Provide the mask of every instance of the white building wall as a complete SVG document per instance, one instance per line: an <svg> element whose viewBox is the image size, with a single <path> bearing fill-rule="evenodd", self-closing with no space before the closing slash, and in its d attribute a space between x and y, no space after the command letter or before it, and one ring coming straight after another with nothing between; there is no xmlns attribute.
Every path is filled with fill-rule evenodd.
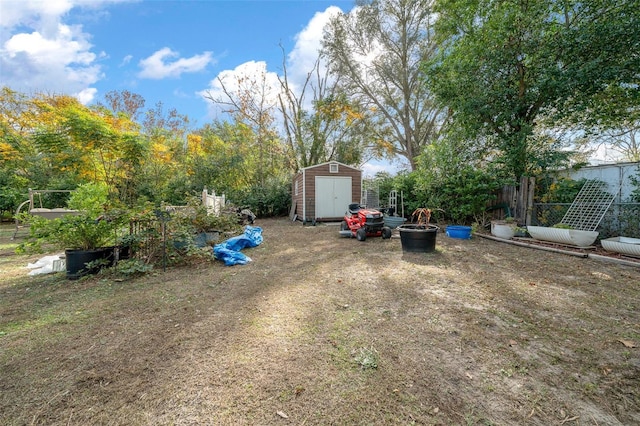
<svg viewBox="0 0 640 426"><path fill-rule="evenodd" d="M583 178L600 180L608 183L610 191L617 191L617 196L614 202L625 202L629 200L634 187L631 182L630 176L635 176L640 180L640 162L628 163L608 164L584 167L578 170L568 170L561 174L575 180L579 180Z"/></svg>

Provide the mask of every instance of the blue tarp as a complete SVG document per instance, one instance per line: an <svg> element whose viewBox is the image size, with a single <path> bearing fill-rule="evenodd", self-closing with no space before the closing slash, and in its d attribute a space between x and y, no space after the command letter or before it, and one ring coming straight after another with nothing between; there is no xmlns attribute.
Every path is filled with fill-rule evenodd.
<svg viewBox="0 0 640 426"><path fill-rule="evenodd" d="M245 229L244 234L234 237L214 246L213 250L215 259L224 261L225 265L230 266L239 264L243 265L251 261L249 257L240 252L243 248L250 247L254 247L260 244L263 240L262 233L262 229L259 227L246 226Z"/></svg>

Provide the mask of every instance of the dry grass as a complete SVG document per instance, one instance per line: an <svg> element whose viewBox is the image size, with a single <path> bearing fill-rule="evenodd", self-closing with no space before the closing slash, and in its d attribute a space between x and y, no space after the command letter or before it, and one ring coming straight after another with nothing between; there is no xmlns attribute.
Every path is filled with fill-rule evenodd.
<svg viewBox="0 0 640 426"><path fill-rule="evenodd" d="M403 254L399 241L372 238L363 243L339 237L336 226L303 227L283 219L262 221L264 243L245 252L255 261L245 266L225 267L219 262L161 272L123 283L104 276L68 282L62 274L29 278L21 267L34 258L0 255L0 423L8 425L37 424L76 424L177 425L363 424L623 425L640 423L640 269L519 247L476 237L466 242L439 234L435 254Z"/></svg>

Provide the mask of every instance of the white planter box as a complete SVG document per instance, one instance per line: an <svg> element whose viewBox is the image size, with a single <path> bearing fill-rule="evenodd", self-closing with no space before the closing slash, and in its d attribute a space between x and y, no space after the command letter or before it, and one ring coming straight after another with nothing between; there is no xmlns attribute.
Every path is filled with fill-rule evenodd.
<svg viewBox="0 0 640 426"><path fill-rule="evenodd" d="M592 245L600 233L596 231L587 231L557 228L534 226L528 226L527 230L532 237L537 240L554 242L569 245L580 247L586 247Z"/></svg>
<svg viewBox="0 0 640 426"><path fill-rule="evenodd" d="M515 233L516 224L510 224L493 221L491 223L491 234L498 238L507 239L511 239L514 237Z"/></svg>
<svg viewBox="0 0 640 426"><path fill-rule="evenodd" d="M605 250L635 256L640 256L640 239L625 237L615 237L601 240L601 245Z"/></svg>

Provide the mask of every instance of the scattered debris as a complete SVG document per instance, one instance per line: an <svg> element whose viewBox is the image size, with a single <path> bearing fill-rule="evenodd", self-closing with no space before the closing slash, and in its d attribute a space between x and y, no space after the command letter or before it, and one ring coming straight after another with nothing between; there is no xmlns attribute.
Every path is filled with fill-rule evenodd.
<svg viewBox="0 0 640 426"><path fill-rule="evenodd" d="M618 342L622 343L625 347L630 348L636 348L637 346L634 342L629 340L623 339L618 339Z"/></svg>
<svg viewBox="0 0 640 426"><path fill-rule="evenodd" d="M34 263L30 263L25 267L30 270L28 274L30 276L42 274L46 274L63 271L65 267L64 255L52 255L50 256L45 256Z"/></svg>

